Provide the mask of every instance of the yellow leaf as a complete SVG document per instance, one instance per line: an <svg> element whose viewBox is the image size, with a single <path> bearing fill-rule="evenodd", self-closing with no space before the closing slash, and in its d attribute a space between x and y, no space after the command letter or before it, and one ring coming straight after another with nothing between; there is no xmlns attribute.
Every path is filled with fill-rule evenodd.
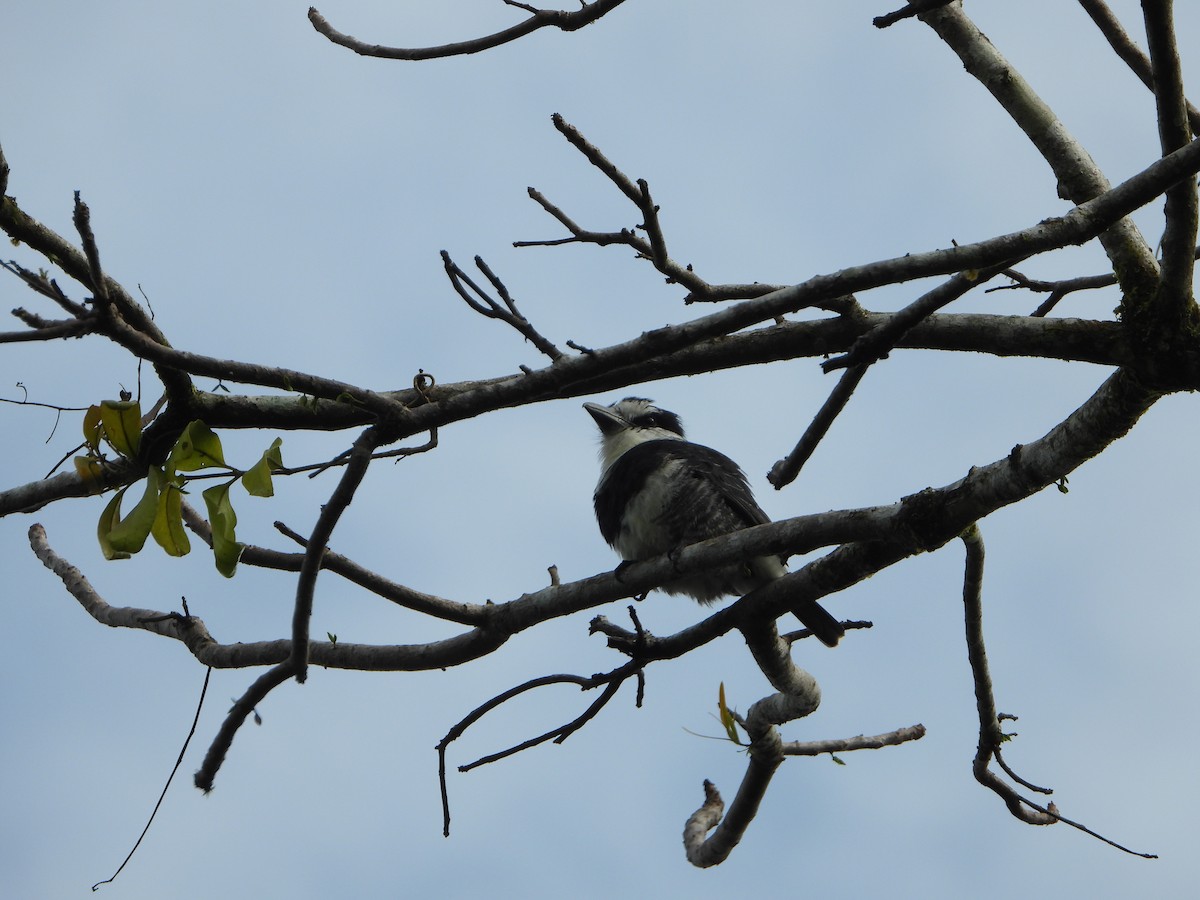
<svg viewBox="0 0 1200 900"><path fill-rule="evenodd" d="M178 485L167 480L159 494L156 515L151 532L156 541L168 555L178 557L190 553L190 542L182 520L182 491Z"/></svg>
<svg viewBox="0 0 1200 900"><path fill-rule="evenodd" d="M91 405L84 416L82 429L86 444L93 454L99 453L102 434L101 423L101 413L99 405Z"/></svg>
<svg viewBox="0 0 1200 900"><path fill-rule="evenodd" d="M127 458L135 458L140 445L141 427L141 416L140 403L133 401L104 401L99 406L100 416L105 438L117 453Z"/></svg>

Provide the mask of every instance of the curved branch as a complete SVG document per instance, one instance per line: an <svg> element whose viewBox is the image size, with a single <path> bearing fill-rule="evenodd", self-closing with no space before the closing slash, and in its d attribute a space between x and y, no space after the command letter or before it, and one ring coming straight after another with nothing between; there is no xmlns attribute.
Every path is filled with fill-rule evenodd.
<svg viewBox="0 0 1200 900"><path fill-rule="evenodd" d="M530 17L518 24L498 32L472 40L438 46L407 49L367 43L335 30L315 8L309 7L308 16L315 30L334 43L347 48L362 56L413 61L472 54L487 50L521 38L543 27L554 27L566 32L574 31L589 25L619 6L625 0L597 0L590 4L583 3L578 11L544 10L510 0L503 0L508 5L529 11Z"/></svg>
<svg viewBox="0 0 1200 900"><path fill-rule="evenodd" d="M999 748L1006 738L1000 727L1001 718L1015 718L997 713L985 647L982 625L982 590L985 552L981 534L977 526L972 525L960 535L966 550L963 590L965 628L968 657L973 677L979 724L979 738L972 768L977 781L997 794L1015 818L1032 825L1051 825L1061 821L1124 852L1145 858L1158 858L1155 854L1135 851L1112 840L1075 821L1061 816L1053 802L1044 807L1022 796L990 770L989 765L993 757L999 761ZM1049 789L1037 787L1015 776L1001 760L1004 770L1026 787L1044 793L1052 793Z"/></svg>
<svg viewBox="0 0 1200 900"><path fill-rule="evenodd" d="M758 808L774 774L783 760L782 743L777 729L769 726L748 748L750 760L745 774L727 814L722 818L724 804L712 783L705 779L704 786L706 797L705 804L688 818L684 828L684 843L686 858L692 865L702 868L711 867L724 862L743 837L748 826L757 814ZM712 834L706 837L708 830L713 830Z"/></svg>
<svg viewBox="0 0 1200 900"><path fill-rule="evenodd" d="M706 780L706 804L685 823L685 851L688 861L698 867L709 867L723 862L741 840L756 815L762 799L775 773L784 760L783 743L776 726L811 714L820 704L820 691L816 681L809 673L796 666L790 655L789 644L780 637L773 621L744 623L740 628L759 667L778 692L752 704L745 719L745 727L751 740L747 770L727 814L722 819L710 793L711 783ZM702 830L696 822L698 815L708 827ZM715 829L709 837L704 834L715 825Z"/></svg>

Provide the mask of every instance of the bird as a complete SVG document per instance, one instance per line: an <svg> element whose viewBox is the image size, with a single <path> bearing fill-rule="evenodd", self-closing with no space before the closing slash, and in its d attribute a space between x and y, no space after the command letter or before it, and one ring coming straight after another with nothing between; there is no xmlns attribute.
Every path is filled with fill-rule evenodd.
<svg viewBox="0 0 1200 900"><path fill-rule="evenodd" d="M608 406L590 402L582 404L599 428L601 473L593 498L596 517L602 536L626 563L651 558L702 541L771 521L755 500L744 472L732 459L713 449L687 440L680 417L645 398L627 397ZM782 577L788 572L781 557L766 554L709 571L680 577L661 586L666 593L687 595L706 605L724 596L740 596ZM840 622L816 602L804 598L791 610L826 646L835 647L845 631Z"/></svg>

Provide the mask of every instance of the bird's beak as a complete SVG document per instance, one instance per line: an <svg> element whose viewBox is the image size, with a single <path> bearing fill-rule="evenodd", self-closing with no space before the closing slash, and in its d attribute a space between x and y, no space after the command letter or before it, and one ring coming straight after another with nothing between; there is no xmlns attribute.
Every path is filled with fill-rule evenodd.
<svg viewBox="0 0 1200 900"><path fill-rule="evenodd" d="M592 416L603 435L608 436L616 433L628 427L628 422L619 414L610 407L588 402L583 404L584 409Z"/></svg>

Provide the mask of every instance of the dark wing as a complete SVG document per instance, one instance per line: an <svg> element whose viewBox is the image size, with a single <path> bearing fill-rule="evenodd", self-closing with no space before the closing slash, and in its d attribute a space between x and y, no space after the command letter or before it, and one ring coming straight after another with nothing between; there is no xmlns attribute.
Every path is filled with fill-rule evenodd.
<svg viewBox="0 0 1200 900"><path fill-rule="evenodd" d="M594 495L594 503L597 520L603 536L610 545L614 545L619 534L626 502L641 492L650 476L658 471L667 456L670 446L681 442L667 439L642 442L621 455L606 472Z"/></svg>
<svg viewBox="0 0 1200 900"><path fill-rule="evenodd" d="M594 495L595 511L602 535L610 545L615 543L619 535L626 502L643 491L651 477L659 473L664 465L679 464L669 483L670 500L663 504L662 523L681 546L771 521L755 501L743 471L731 459L713 449L686 441L666 439L643 442L622 454L606 473Z"/></svg>
<svg viewBox="0 0 1200 900"><path fill-rule="evenodd" d="M729 457L705 446L681 441L669 442L662 452L681 467L676 474L671 502L662 515L670 520L664 523L682 546L726 534L749 526L767 523L769 519L756 502L742 470Z"/></svg>
<svg viewBox="0 0 1200 900"><path fill-rule="evenodd" d="M730 513L738 520L734 528L739 528L768 523L770 519L757 503L743 471L732 459L717 451L702 445L676 441L681 452L676 456L686 464L689 476L696 481L705 483L715 490Z"/></svg>

